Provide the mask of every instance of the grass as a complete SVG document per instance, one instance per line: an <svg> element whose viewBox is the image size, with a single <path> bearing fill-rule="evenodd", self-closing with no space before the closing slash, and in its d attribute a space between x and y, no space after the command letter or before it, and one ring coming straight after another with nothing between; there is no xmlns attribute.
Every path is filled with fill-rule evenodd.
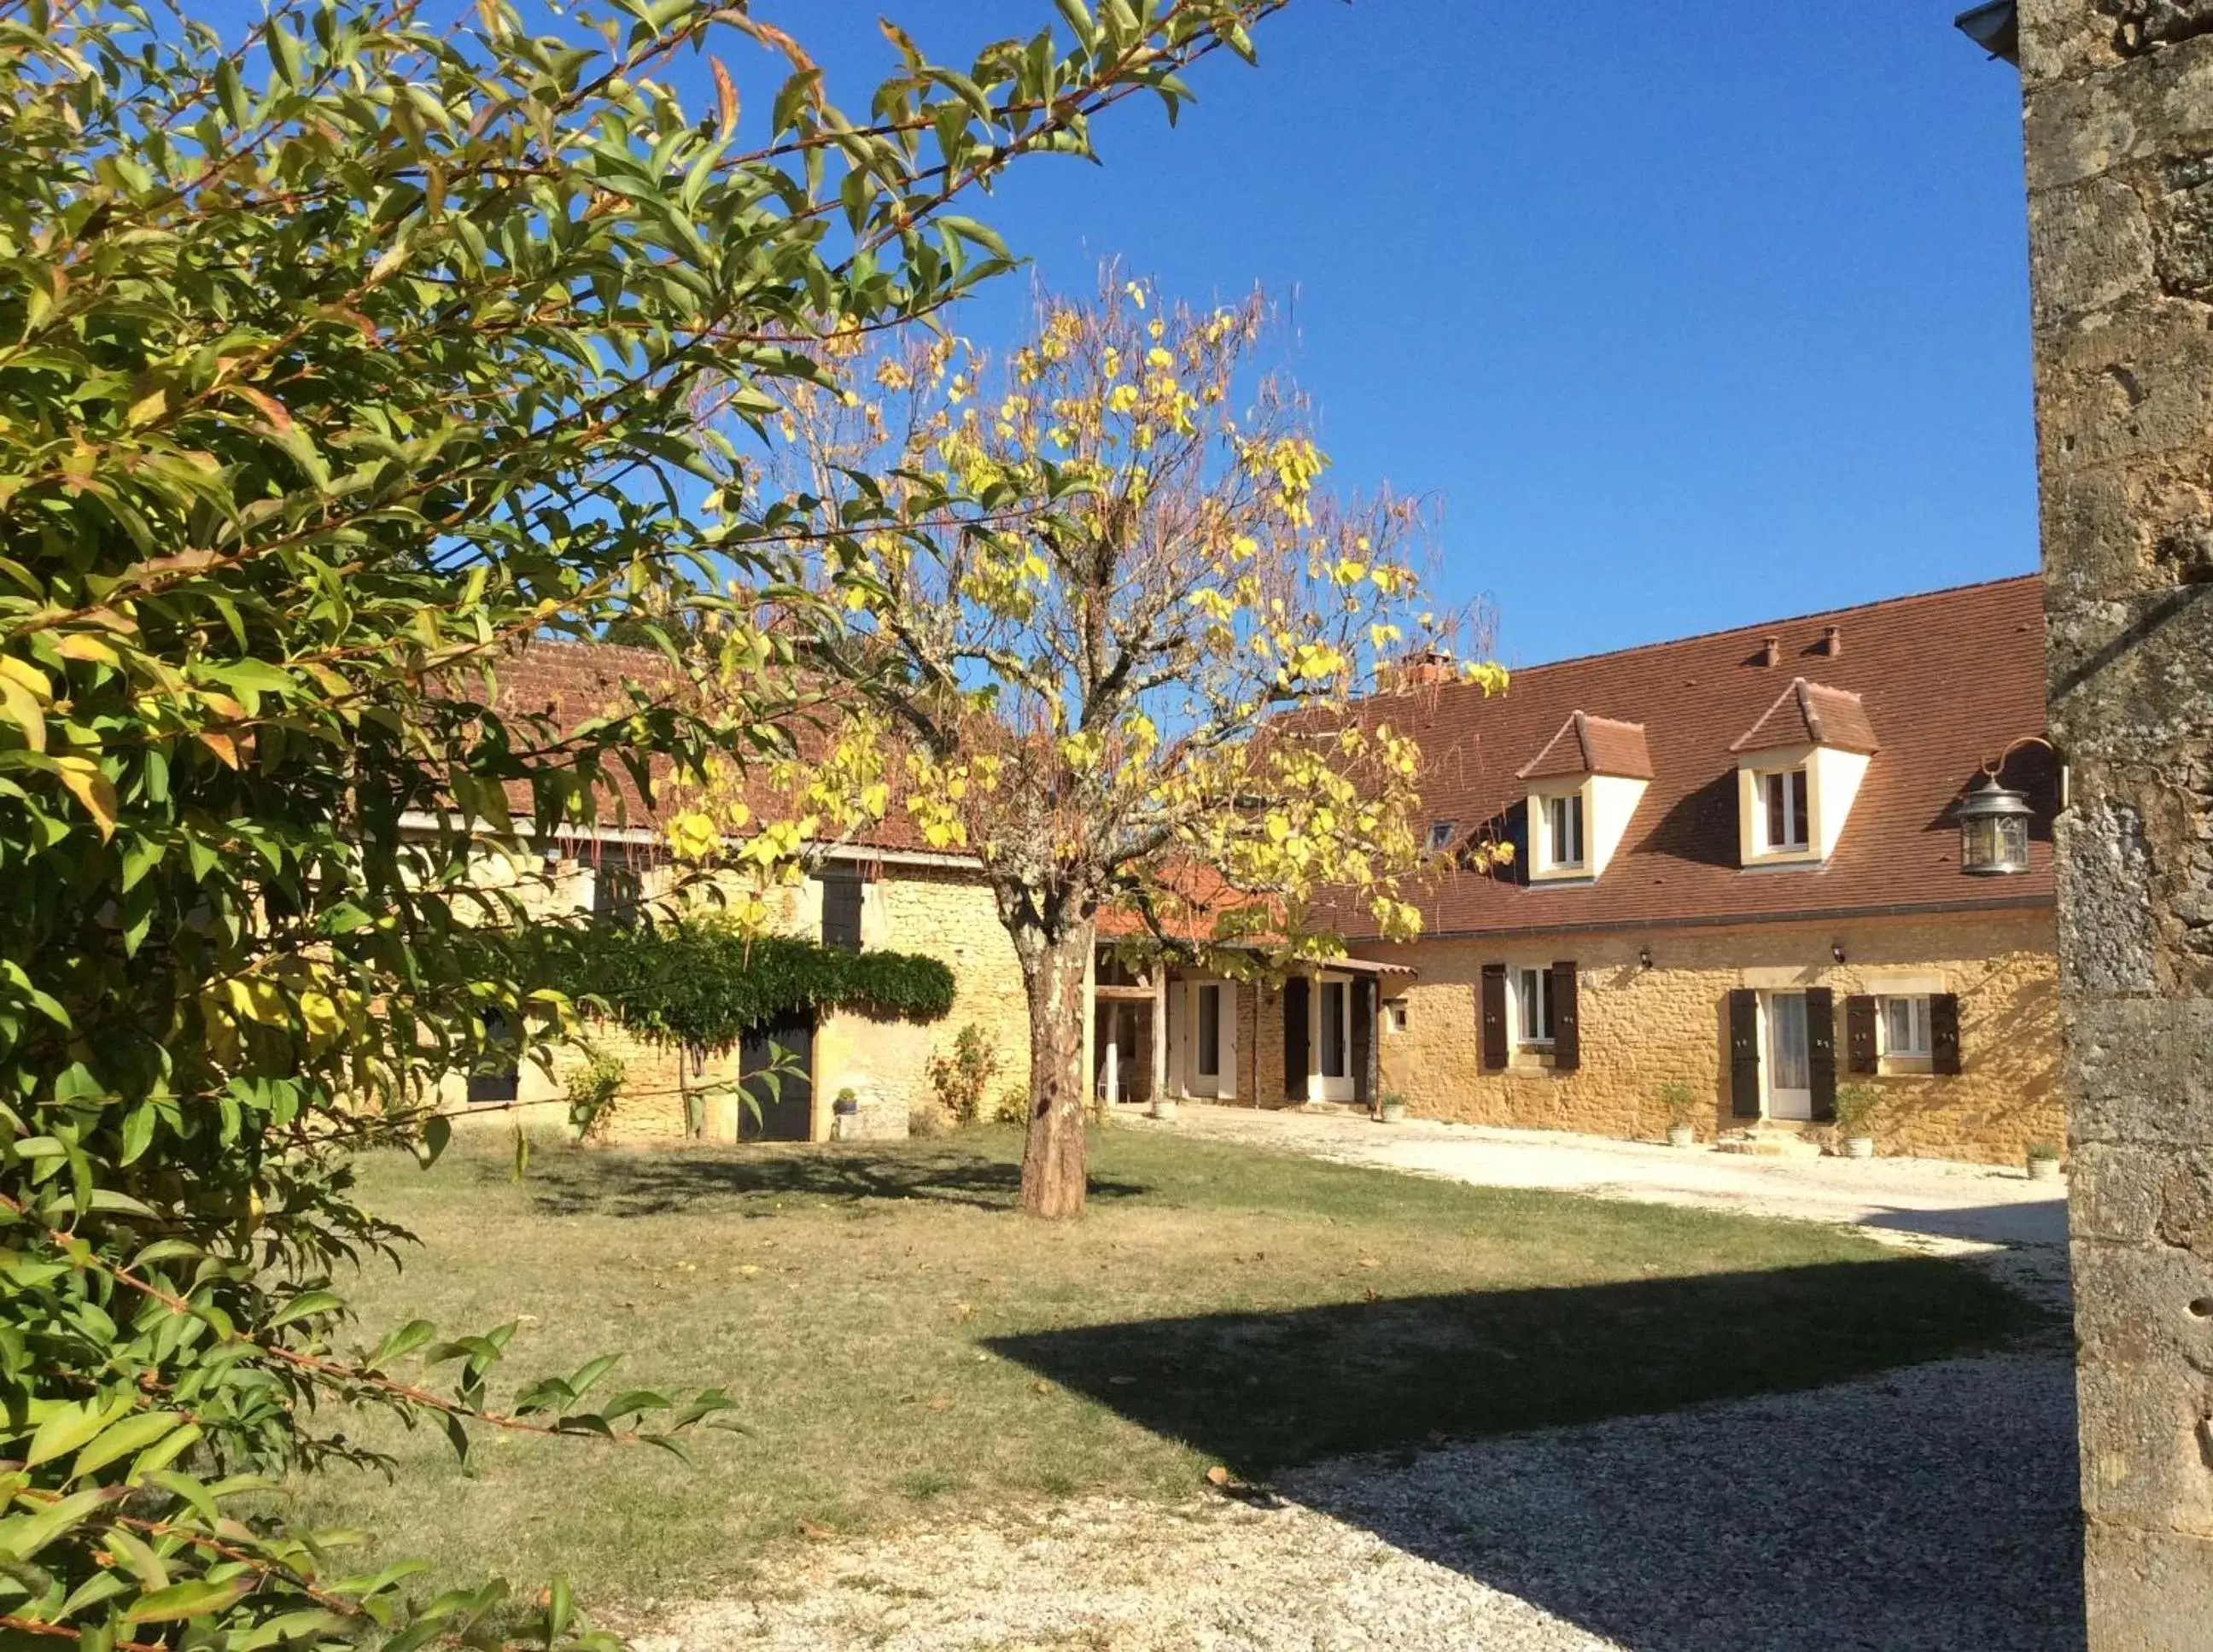
<svg viewBox="0 0 2213 1652"><path fill-rule="evenodd" d="M393 1454L394 1478L340 1470L300 1488L298 1514L316 1523L377 1529L393 1553L434 1556L453 1577L497 1571L522 1584L562 1569L600 1600L695 1594L773 1573L773 1548L802 1531L864 1532L915 1517L1032 1506L1085 1495L1182 1497L1216 1463L1252 1478L1314 1458L1796 1387L2001 1343L2038 1322L2033 1310L1975 1273L1823 1227L1436 1182L1125 1128L1096 1138L1092 1210L1078 1224L1035 1225L1011 1214L1020 1140L1003 1130L865 1148L697 1149L675 1153L542 1149L521 1184L494 1142L460 1143L428 1173L393 1157L363 1167L366 1201L424 1240L401 1272L367 1271L352 1292L370 1328L421 1315L453 1332L520 1320L507 1364L517 1381L625 1350L615 1386L726 1387L749 1434L700 1433L694 1470L650 1450L488 1433L466 1472L432 1429L408 1435L378 1416L344 1419L351 1434Z"/></svg>

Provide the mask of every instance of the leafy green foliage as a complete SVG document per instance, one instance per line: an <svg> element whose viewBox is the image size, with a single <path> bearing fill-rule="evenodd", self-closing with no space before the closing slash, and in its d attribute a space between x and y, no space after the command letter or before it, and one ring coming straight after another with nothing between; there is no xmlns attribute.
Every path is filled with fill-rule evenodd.
<svg viewBox="0 0 2213 1652"><path fill-rule="evenodd" d="M1838 1088L1834 1099L1834 1124L1838 1136L1847 1138L1869 1136L1884 1104L1883 1092L1875 1085L1853 1082Z"/></svg>
<svg viewBox="0 0 2213 1652"><path fill-rule="evenodd" d="M541 935L519 931L506 943L531 956L515 966L518 974L529 970L572 998L589 998L633 1033L689 1049L728 1050L747 1031L794 1011L842 1009L886 1020L933 1021L950 1012L955 984L950 968L933 957L880 950L855 953L794 937L752 936L713 918L688 918L644 927L602 926Z"/></svg>
<svg viewBox="0 0 2213 1652"><path fill-rule="evenodd" d="M493 1394L513 1326L453 1337L418 1320L357 1343L334 1277L405 1238L355 1202L351 1159L368 1145L436 1155L448 1135L436 1081L484 1064L493 1026L543 1043L567 1024L564 1003L453 942L469 928L522 918L533 873L491 878L521 833L593 821L616 771L643 787L776 746L787 649L723 590L785 582L792 523L729 490L730 436L816 369L808 341L925 316L1006 263L988 229L941 209L1024 152L1084 149L1089 117L1134 91L1180 101L1180 69L1273 6L1239 0L1119 0L959 72L910 56L860 122L838 113L803 51L736 3L623 0L540 37L502 0L436 29L405 0L281 0L238 38L128 0L0 0L0 1637L113 1649L478 1645L603 1646L558 1582L529 1610L498 1585L412 1600L405 1569L351 1575L337 1536L293 1531L247 1503L283 1470L364 1454L314 1414L374 1405L441 1428L464 1453L475 1424L667 1445L728 1406L721 1393L603 1393L613 1356ZM670 680L715 673L712 701L657 685L582 722L495 710L489 678L520 638L594 635L680 570L699 594L680 623L718 658L668 648ZM723 41L782 54L791 72L765 112L741 112L732 81L704 120L657 79L670 56ZM718 511L686 508L720 481Z"/></svg>
<svg viewBox="0 0 2213 1652"><path fill-rule="evenodd" d="M951 1055L932 1055L927 1073L938 1106L950 1121L963 1125L977 1123L982 1117L985 1093L1001 1065L997 1050L987 1033L976 1023L966 1023L958 1031Z"/></svg>
<svg viewBox="0 0 2213 1652"><path fill-rule="evenodd" d="M627 1077L627 1064L604 1051L592 1051L584 1064L571 1073L564 1086L570 1125L579 1142L603 1141L610 1128L619 1096Z"/></svg>

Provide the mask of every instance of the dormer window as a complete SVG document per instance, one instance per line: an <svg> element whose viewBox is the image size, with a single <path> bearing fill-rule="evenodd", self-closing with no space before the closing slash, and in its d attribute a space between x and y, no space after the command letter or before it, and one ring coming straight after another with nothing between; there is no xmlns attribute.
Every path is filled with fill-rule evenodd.
<svg viewBox="0 0 2213 1652"><path fill-rule="evenodd" d="M1820 866L1833 856L1876 742L1859 696L1796 678L1731 749L1738 755L1741 863L1745 867Z"/></svg>
<svg viewBox="0 0 2213 1652"><path fill-rule="evenodd" d="M1548 861L1552 868L1562 870L1581 869L1584 863L1584 812L1582 794L1579 792L1543 797L1544 829L1547 838Z"/></svg>
<svg viewBox="0 0 2213 1652"><path fill-rule="evenodd" d="M1440 852L1450 847L1457 835L1457 821L1454 820L1442 820L1431 822L1428 831L1427 849L1431 853Z"/></svg>
<svg viewBox="0 0 2213 1652"><path fill-rule="evenodd" d="M1809 846L1809 792L1808 771L1803 765L1786 770L1770 770L1756 774L1755 787L1761 802L1762 850L1768 851L1804 850Z"/></svg>
<svg viewBox="0 0 2213 1652"><path fill-rule="evenodd" d="M1539 753L1518 772L1528 784L1529 838L1528 876L1531 882L1588 881L1600 876L1624 835L1653 774L1643 726L1574 712Z"/></svg>

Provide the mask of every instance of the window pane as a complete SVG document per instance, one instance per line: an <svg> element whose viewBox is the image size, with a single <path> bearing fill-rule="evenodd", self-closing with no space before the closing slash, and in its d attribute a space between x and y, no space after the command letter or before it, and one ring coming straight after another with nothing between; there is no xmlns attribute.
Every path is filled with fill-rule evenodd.
<svg viewBox="0 0 2213 1652"><path fill-rule="evenodd" d="M1788 841L1792 847L1803 847L1808 843L1808 780L1807 771L1801 768L1789 774L1791 830Z"/></svg>
<svg viewBox="0 0 2213 1652"><path fill-rule="evenodd" d="M1205 1076L1217 1076L1220 1070L1220 1016L1221 989L1216 984L1200 987L1198 996L1198 1065L1199 1073Z"/></svg>
<svg viewBox="0 0 2213 1652"><path fill-rule="evenodd" d="M1787 841L1783 778L1783 775L1771 773L1761 777L1761 785L1764 795L1766 820L1765 845L1771 848L1782 847Z"/></svg>
<svg viewBox="0 0 2213 1652"><path fill-rule="evenodd" d="M1343 982L1324 982L1320 996L1321 1072L1325 1077L1341 1078L1346 1075L1344 1024L1346 987Z"/></svg>

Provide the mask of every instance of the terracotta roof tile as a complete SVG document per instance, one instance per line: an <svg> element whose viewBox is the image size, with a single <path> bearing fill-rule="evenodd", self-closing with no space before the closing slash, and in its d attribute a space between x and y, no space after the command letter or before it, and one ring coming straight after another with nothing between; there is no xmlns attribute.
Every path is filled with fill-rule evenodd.
<svg viewBox="0 0 2213 1652"><path fill-rule="evenodd" d="M1860 697L1854 692L1810 683L1801 676L1793 680L1755 724L1728 747L1731 752L1760 751L1809 744L1870 755L1881 749Z"/></svg>
<svg viewBox="0 0 2213 1652"><path fill-rule="evenodd" d="M1659 926L1686 920L1733 920L1898 909L2049 903L2052 890L2047 824L2056 800L2055 769L2039 749L2016 754L2005 775L2035 806L2031 871L2005 879L1972 880L1960 874L1954 804L1982 765L2016 738L2045 733L2044 618L2039 579L2028 576L1521 669L1494 698L1472 686L1412 688L1365 702L1361 712L1415 738L1423 747L1425 813L1520 840L1527 838L1524 776L1527 753L1545 751L1577 710L1644 728L1652 778L1604 875L1589 883L1548 887L1527 883L1520 862L1495 874L1462 869L1413 895L1430 935ZM1824 739L1869 751L1883 729L1834 856L1820 868L1747 873L1739 867L1734 742L1766 722L1780 704L1802 741L1815 721ZM1782 638L1784 659L1817 660L1825 683L1781 690L1762 647L1770 636ZM1364 911L1347 910L1343 921L1349 937L1373 936ZM1850 653L1832 655L1821 640L1832 625L1851 638Z"/></svg>
<svg viewBox="0 0 2213 1652"><path fill-rule="evenodd" d="M1521 779L1537 779L1591 775L1649 779L1653 773L1643 725L1590 716L1579 710L1572 713L1536 758L1516 772Z"/></svg>

